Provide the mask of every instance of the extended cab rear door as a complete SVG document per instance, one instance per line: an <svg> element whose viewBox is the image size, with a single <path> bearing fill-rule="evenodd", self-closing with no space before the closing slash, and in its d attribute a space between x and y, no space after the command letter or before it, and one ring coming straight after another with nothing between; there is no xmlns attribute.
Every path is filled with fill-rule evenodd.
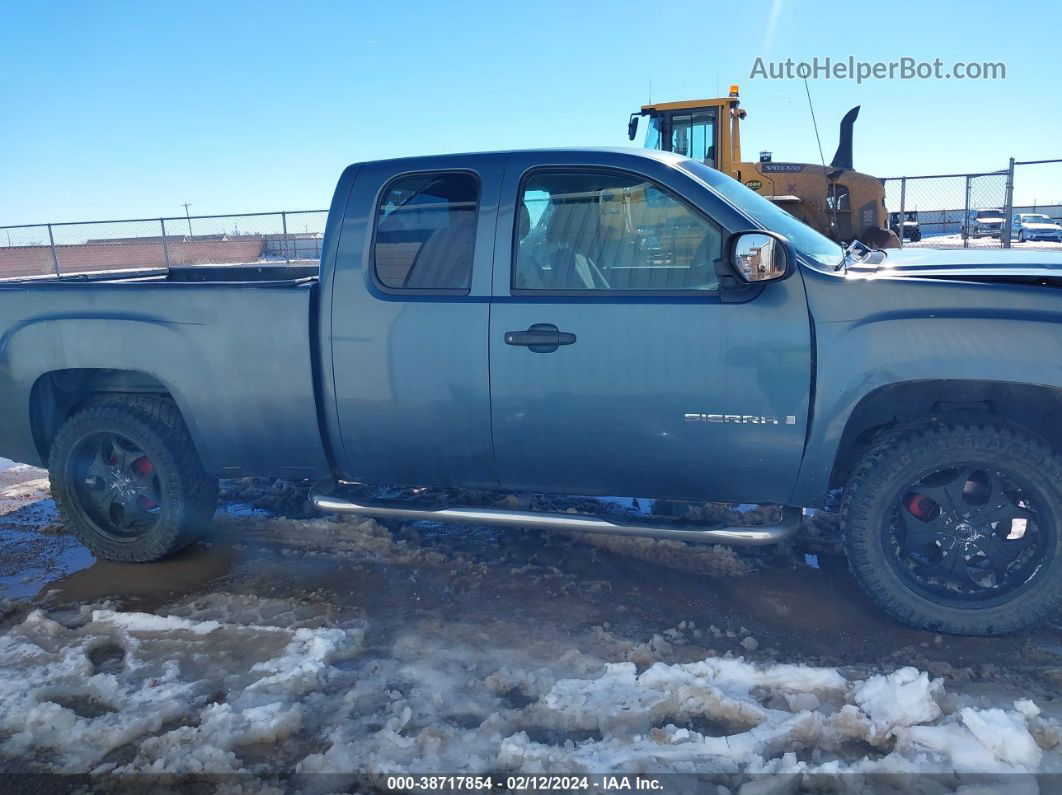
<svg viewBox="0 0 1062 795"><path fill-rule="evenodd" d="M708 190L666 163L623 153L517 153L508 164L498 220L490 346L494 449L502 487L581 494L783 502L791 492L799 467L808 415L811 372L810 322L800 273L768 286L746 303L724 303L720 295L718 267L729 233L750 225Z"/></svg>
<svg viewBox="0 0 1062 795"><path fill-rule="evenodd" d="M488 323L496 213L504 163L503 157L466 155L368 163L360 167L347 200L331 292L331 337L336 413L343 448L336 452L345 476L368 483L497 487L491 440L488 364Z"/></svg>

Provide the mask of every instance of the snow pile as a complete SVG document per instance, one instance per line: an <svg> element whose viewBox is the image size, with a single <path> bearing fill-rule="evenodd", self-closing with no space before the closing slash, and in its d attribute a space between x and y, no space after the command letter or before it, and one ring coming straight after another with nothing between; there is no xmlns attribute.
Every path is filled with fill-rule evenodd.
<svg viewBox="0 0 1062 795"><path fill-rule="evenodd" d="M909 726L934 721L942 714L936 700L943 692L941 680L930 680L928 674L911 667L905 667L886 676L872 677L857 687L853 693L853 700L871 721L871 734L880 745L897 726Z"/></svg>
<svg viewBox="0 0 1062 795"><path fill-rule="evenodd" d="M26 502L42 499L47 496L49 488L49 481L45 471L19 464L0 465L0 516L23 506ZM7 460L0 458L0 463Z"/></svg>
<svg viewBox="0 0 1062 795"><path fill-rule="evenodd" d="M733 656L642 666L625 659L640 645L607 632L590 633L577 650L569 639L539 627L534 645L526 643L526 630L499 619L440 623L412 618L395 630L350 617L326 604L215 592L153 615L98 606L70 614L34 612L0 638L0 756L40 770L108 773L295 773L297 786L314 787L310 774L329 773L329 787L341 790L362 773L423 772L680 772L728 775L731 787L765 774L977 772L995 774L1062 769L1062 727L1027 699L987 706L946 693L942 683L911 667L852 681L833 668L780 664L759 665Z"/></svg>
<svg viewBox="0 0 1062 795"><path fill-rule="evenodd" d="M61 772L118 772L221 773L244 769L235 750L252 744L282 742L302 727L305 694L327 688L337 670L332 663L349 658L360 648L363 632L361 627L323 628L252 625L98 609L77 617L68 627L36 611L0 639L0 755L10 758L41 758L45 769Z"/></svg>
<svg viewBox="0 0 1062 795"><path fill-rule="evenodd" d="M1050 769L1058 769L1059 724L1041 719L1039 709L1028 699L1015 702L1012 709L964 707L948 715L942 705L944 685L912 667L850 683L834 669L792 665L757 666L740 659L710 658L701 662L670 665L658 663L639 675L633 663L610 664L598 678L559 680L542 701L542 717L552 725L570 730L594 730L598 736L565 748L534 741L524 732L505 739L500 756L502 763L522 770L584 772L637 770L761 774L897 773L914 772L1007 773L1040 771L1046 748L1055 752Z"/></svg>

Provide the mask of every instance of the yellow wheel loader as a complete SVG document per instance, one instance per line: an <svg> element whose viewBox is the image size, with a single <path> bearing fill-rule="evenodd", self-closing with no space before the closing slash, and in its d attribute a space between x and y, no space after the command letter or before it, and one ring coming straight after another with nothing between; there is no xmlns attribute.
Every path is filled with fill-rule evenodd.
<svg viewBox="0 0 1062 795"><path fill-rule="evenodd" d="M852 130L859 111L858 106L849 111L841 121L839 146L830 165L773 161L771 152L761 152L758 162L742 161L739 127L747 112L740 105L738 86L732 85L728 97L644 105L639 112L631 113L627 136L633 141L637 136L640 117L649 117L644 147L680 153L703 162L738 180L832 239L845 243L857 238L877 249L897 244L887 229L884 187L880 179L854 170L852 162Z"/></svg>

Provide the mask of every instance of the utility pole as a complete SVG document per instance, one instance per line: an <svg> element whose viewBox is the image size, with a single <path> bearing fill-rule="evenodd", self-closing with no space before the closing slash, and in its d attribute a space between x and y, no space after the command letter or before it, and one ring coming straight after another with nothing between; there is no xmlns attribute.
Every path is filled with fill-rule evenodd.
<svg viewBox="0 0 1062 795"><path fill-rule="evenodd" d="M183 203L182 205L185 209L186 213L186 217L188 225L188 229L189 237L192 237L192 228L190 219L189 208L192 205L189 203Z"/></svg>
<svg viewBox="0 0 1062 795"><path fill-rule="evenodd" d="M1010 158L1005 189L1005 197L1004 220L1001 231L1001 244L1002 248L1012 248L1011 243L1013 204L1013 195L1016 159Z"/></svg>

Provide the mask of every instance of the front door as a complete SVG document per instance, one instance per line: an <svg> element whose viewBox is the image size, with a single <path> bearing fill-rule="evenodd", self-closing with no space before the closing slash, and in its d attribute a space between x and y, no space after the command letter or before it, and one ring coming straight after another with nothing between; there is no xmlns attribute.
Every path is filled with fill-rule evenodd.
<svg viewBox="0 0 1062 795"><path fill-rule="evenodd" d="M767 287L748 303L723 303L720 298L718 268L728 232L719 219L679 198L689 179L661 165L654 177L628 171L558 165L538 167L531 161L509 165L499 218L490 327L491 404L495 455L502 487L577 494L784 502L792 488L800 460L808 412L811 332L800 274ZM719 217L734 225L733 212L720 204Z"/></svg>

